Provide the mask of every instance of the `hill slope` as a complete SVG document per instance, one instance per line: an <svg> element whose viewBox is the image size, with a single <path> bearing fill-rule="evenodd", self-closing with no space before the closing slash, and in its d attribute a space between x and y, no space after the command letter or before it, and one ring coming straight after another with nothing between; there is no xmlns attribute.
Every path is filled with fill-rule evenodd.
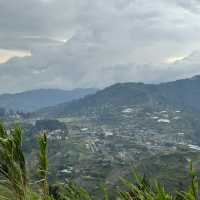
<svg viewBox="0 0 200 200"><path fill-rule="evenodd" d="M102 110L106 110L112 107L124 106L135 105L139 105L146 106L150 108L161 106L167 106L184 107L200 111L200 103L199 105L200 97L200 76L196 76L190 79L186 79L178 80L173 82L157 84L129 83L119 83L111 86L103 90L99 91L95 94L87 96L84 98L67 103L63 103L54 107L50 107L39 111L38 114L49 116L61 116L77 114L84 114L94 112L101 112Z"/></svg>
<svg viewBox="0 0 200 200"><path fill-rule="evenodd" d="M78 99L92 93L96 93L96 89L77 89L69 91L56 89L38 89L40 90L35 90L14 94L6 94L0 95L0 107L7 109L11 109L16 111L18 110L26 112L36 111L35 110L43 108L43 107L54 106L57 104L63 103L64 102L68 102L75 99Z"/></svg>

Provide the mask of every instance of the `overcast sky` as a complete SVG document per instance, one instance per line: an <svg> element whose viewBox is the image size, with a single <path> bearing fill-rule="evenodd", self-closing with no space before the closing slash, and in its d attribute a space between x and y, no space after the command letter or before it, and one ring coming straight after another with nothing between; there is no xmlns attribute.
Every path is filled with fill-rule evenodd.
<svg viewBox="0 0 200 200"><path fill-rule="evenodd" d="M163 81L168 81L200 74L200 0L194 0L86 0L0 0L0 93L9 92L17 92L31 89L44 88L53 88L72 89L78 87L97 87L101 88L117 82L134 81L141 81L155 83Z"/></svg>

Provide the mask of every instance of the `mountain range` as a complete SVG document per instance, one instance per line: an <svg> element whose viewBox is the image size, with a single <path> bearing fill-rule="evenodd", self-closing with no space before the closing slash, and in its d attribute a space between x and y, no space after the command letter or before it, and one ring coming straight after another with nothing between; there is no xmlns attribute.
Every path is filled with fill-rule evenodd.
<svg viewBox="0 0 200 200"><path fill-rule="evenodd" d="M71 90L49 89L42 89L27 91L19 93L13 94L4 94L0 95L0 108L4 108L8 110L10 109L15 111L32 112L43 107L54 106L61 103L66 102L72 101L72 100L81 98L89 94L95 93L98 89L89 88L87 89L77 89Z"/></svg>

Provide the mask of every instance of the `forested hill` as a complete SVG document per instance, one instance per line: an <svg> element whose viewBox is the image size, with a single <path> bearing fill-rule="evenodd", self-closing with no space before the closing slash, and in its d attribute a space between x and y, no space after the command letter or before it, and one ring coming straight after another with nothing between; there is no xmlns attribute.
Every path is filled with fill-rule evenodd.
<svg viewBox="0 0 200 200"><path fill-rule="evenodd" d="M146 106L150 108L153 107L153 108L161 106L171 106L189 108L200 112L200 76L196 76L189 79L184 79L171 82L158 84L131 83L118 83L104 89L92 95L87 96L81 99L70 102L60 104L56 106L43 109L37 113L44 116L62 116L74 114L87 113L98 111L102 111L102 109L108 109L111 107L126 106L135 105Z"/></svg>

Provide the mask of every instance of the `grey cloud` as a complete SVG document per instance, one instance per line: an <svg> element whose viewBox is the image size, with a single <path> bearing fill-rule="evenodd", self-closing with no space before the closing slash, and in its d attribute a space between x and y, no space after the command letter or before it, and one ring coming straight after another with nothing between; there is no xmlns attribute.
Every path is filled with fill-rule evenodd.
<svg viewBox="0 0 200 200"><path fill-rule="evenodd" d="M0 35L0 39L5 41L7 38L8 44L7 48L11 48L16 46L20 48L27 48L28 44L32 44L33 37L35 37L35 42L38 37L37 43L48 43L47 39L57 37L66 36L66 38L73 32L76 25L75 19L76 17L75 5L73 5L72 0L68 1L63 0L46 2L39 0L19 0L11 0L3 1L5 0L0 0L0 29L1 31ZM20 47L19 43L21 41L25 44ZM26 39L23 38L26 37ZM43 40L40 39L43 38Z"/></svg>
<svg viewBox="0 0 200 200"><path fill-rule="evenodd" d="M188 0L190 1L182 0L176 0L175 2L180 6L187 10L191 11L192 13L194 12L200 14L200 4L199 0Z"/></svg>
<svg viewBox="0 0 200 200"><path fill-rule="evenodd" d="M43 46L54 46L61 45L64 43L61 41L45 37L33 37L29 36L25 37L26 36L22 37L4 36L1 37L0 38L0 48L2 49L23 50L32 50L36 47L39 48Z"/></svg>
<svg viewBox="0 0 200 200"><path fill-rule="evenodd" d="M147 0L103 0L99 1L89 0L51 0L47 1L37 0L8 0L6 1L0 0L0 48L9 49L26 49L31 50L32 56L24 58L14 58L4 64L0 65L1 74L0 75L0 92L27 90L26 89L55 87L62 88L89 87L102 87L120 81L135 81L156 82L165 81L192 75L200 72L198 68L199 60L195 61L196 56L192 55L182 62L169 65L163 64L163 61L170 56L183 56L188 55L195 50L199 48L198 44L200 27L199 23L200 17L196 12L185 12L186 5L183 0L170 1L160 0L151 1ZM56 39L65 39L69 39L66 43L60 42ZM195 4L190 4L191 7Z"/></svg>
<svg viewBox="0 0 200 200"><path fill-rule="evenodd" d="M70 1L62 0L57 1L53 0L49 1L33 0L23 0L19 1L15 0L0 0L0 23L1 31L0 38L9 37L9 47L13 45L24 36L41 36L42 38L61 37L66 38L74 33L78 30L86 27L95 30L97 34L107 38L108 37L122 39L129 38L133 40L153 40L166 38L170 40L174 38L183 40L190 37L190 32L195 35L194 27L190 26L190 31L185 32L186 28L179 26L182 19L181 25L186 25L186 17L181 14L182 10L178 8L173 8L171 4L163 0L155 0L153 3L146 0L112 0L108 1L104 0L100 1L84 0L68 0ZM22 43L33 46L30 44L30 40L24 40ZM187 1L180 0L175 1L181 5ZM45 39L38 41L46 43ZM195 28L198 24L194 24Z"/></svg>

